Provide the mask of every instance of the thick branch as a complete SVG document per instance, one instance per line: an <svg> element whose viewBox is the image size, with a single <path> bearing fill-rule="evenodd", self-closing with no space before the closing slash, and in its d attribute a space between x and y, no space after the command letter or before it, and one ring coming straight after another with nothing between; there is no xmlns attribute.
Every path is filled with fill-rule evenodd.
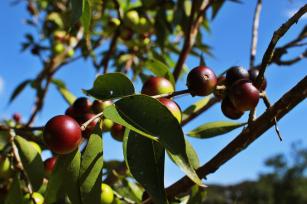
<svg viewBox="0 0 307 204"><path fill-rule="evenodd" d="M251 45L250 62L250 68L254 67L254 63L257 49L258 35L259 23L261 10L262 8L262 0L258 0L256 7L254 16L253 20L252 37Z"/></svg>
<svg viewBox="0 0 307 204"><path fill-rule="evenodd" d="M280 120L284 116L307 97L307 75L300 82L289 91L280 98L272 107L268 109L258 118L254 121L246 128L231 142L225 147L215 156L209 161L198 169L197 168L197 172L200 178L205 178L208 174L213 173L221 166L247 147L258 138L265 132L274 125L275 119ZM186 176L175 183L166 189L168 197L172 198L180 193L187 192L190 187L195 184Z"/></svg>
<svg viewBox="0 0 307 204"><path fill-rule="evenodd" d="M256 80L256 85L258 88L261 84L264 78L264 73L266 69L266 67L270 64L274 54L274 50L276 45L279 40L289 29L293 24L297 23L297 22L300 18L302 16L307 12L307 4L305 4L302 8L301 7L297 13L296 13L285 23L277 30L274 33L270 43L263 57L261 65L259 72L259 74Z"/></svg>

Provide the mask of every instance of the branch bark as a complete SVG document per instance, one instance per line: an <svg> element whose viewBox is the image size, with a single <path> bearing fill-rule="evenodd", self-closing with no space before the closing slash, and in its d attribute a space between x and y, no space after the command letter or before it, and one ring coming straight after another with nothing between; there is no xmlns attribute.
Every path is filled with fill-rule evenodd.
<svg viewBox="0 0 307 204"><path fill-rule="evenodd" d="M307 75L301 81L285 94L272 106L268 109L258 118L254 121L249 124L238 136L225 147L215 156L209 161L201 167L197 169L197 173L200 178L205 178L208 174L213 173L221 167L225 163L246 148L253 142L258 138L265 132L274 125L275 121L274 119L279 120L283 117L290 111L307 97ZM187 192L190 187L195 184L186 176L185 176L172 185L166 189L167 194L169 198L172 198L180 193Z"/></svg>

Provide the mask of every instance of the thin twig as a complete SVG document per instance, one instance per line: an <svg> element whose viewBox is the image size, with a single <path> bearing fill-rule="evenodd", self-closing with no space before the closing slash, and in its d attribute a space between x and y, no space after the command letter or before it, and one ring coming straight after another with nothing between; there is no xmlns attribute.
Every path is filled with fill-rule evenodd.
<svg viewBox="0 0 307 204"><path fill-rule="evenodd" d="M99 118L103 115L103 112L101 112L97 114L93 117L81 125L81 130L84 131L89 124L93 121Z"/></svg>
<svg viewBox="0 0 307 204"><path fill-rule="evenodd" d="M167 98L165 97L170 98L177 96L186 94L190 93L188 89L186 89L184 90L176 91L171 93L163 94L156 95L154 96L150 96L153 98L157 98L155 99L162 98Z"/></svg>
<svg viewBox="0 0 307 204"><path fill-rule="evenodd" d="M261 66L259 70L259 74L256 80L256 87L258 87L259 88L262 83L262 82L264 79L264 75L266 68L271 62L272 59L274 55L274 50L276 45L279 40L289 29L293 24L297 23L297 22L307 11L307 4L306 4L302 7L289 19L279 28L275 31L268 47L262 59Z"/></svg>
<svg viewBox="0 0 307 204"><path fill-rule="evenodd" d="M213 173L221 167L221 166L247 147L252 143L271 127L274 125L275 117L277 121L283 117L296 106L303 101L304 101L307 96L307 75L296 85L290 90L286 93L270 108L253 122L246 127L238 136L225 147L215 156L209 161L201 167L197 169L197 173L200 178L205 178L208 174ZM172 185L166 189L167 194L170 199L181 193L187 192L190 187L195 184L186 176L185 176Z"/></svg>
<svg viewBox="0 0 307 204"><path fill-rule="evenodd" d="M129 204L136 204L136 202L126 197L120 195L120 194L113 190L115 197L116 197L120 200L125 202Z"/></svg>
<svg viewBox="0 0 307 204"><path fill-rule="evenodd" d="M262 9L262 0L258 0L257 3L255 11L253 20L252 37L251 45L250 62L250 68L252 68L254 67L254 63L257 50L258 34L259 25L261 9Z"/></svg>

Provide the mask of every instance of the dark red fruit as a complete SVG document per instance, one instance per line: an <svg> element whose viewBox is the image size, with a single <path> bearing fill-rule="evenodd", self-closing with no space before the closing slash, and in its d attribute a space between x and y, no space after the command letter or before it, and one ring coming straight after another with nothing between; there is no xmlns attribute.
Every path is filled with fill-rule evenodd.
<svg viewBox="0 0 307 204"><path fill-rule="evenodd" d="M171 100L167 98L159 98L158 100L165 106L168 108L173 115L178 121L180 123L181 123L182 117L181 110L177 103L172 100Z"/></svg>
<svg viewBox="0 0 307 204"><path fill-rule="evenodd" d="M76 115L72 106L71 106L67 108L65 112L65 115L69 116L73 118L75 118Z"/></svg>
<svg viewBox="0 0 307 204"><path fill-rule="evenodd" d="M21 121L21 117L22 119L21 114L17 113L14 113L13 115L13 119L16 123L20 123Z"/></svg>
<svg viewBox="0 0 307 204"><path fill-rule="evenodd" d="M194 68L189 72L189 73L187 77L187 85L190 92L192 96L206 96L212 93L214 90L217 84L217 78L214 72L209 68L205 66L199 66Z"/></svg>
<svg viewBox="0 0 307 204"><path fill-rule="evenodd" d="M125 127L119 124L116 123L112 126L111 130L111 134L112 138L118 141L123 141L124 134L125 130Z"/></svg>
<svg viewBox="0 0 307 204"><path fill-rule="evenodd" d="M81 141L81 129L79 125L74 119L69 116L62 115L58 115L49 120L46 125L43 132L43 136L46 143L46 144L50 150L58 154L67 154L73 151L77 148Z"/></svg>
<svg viewBox="0 0 307 204"><path fill-rule="evenodd" d="M108 100L105 101L95 100L94 101L91 108L92 108L92 111L96 114L97 114L101 112L107 107L111 105L112 105L112 101Z"/></svg>
<svg viewBox="0 0 307 204"><path fill-rule="evenodd" d="M91 110L91 102L85 97L81 97L77 99L76 100L73 104L72 106L75 113L79 115L86 113L89 113Z"/></svg>
<svg viewBox="0 0 307 204"><path fill-rule="evenodd" d="M222 101L221 105L221 109L224 115L229 118L232 119L237 119L241 118L241 117L244 113L244 112L237 110L228 97L225 97Z"/></svg>
<svg viewBox="0 0 307 204"><path fill-rule="evenodd" d="M53 157L46 159L44 162L44 168L45 174L47 178L50 177L50 176L52 173L56 163L57 159L57 157Z"/></svg>
<svg viewBox="0 0 307 204"><path fill-rule="evenodd" d="M141 93L144 94L151 96L155 95L171 93L174 92L174 88L171 82L165 78L161 77L151 77L143 85Z"/></svg>
<svg viewBox="0 0 307 204"><path fill-rule="evenodd" d="M256 79L259 74L259 70L257 69L253 68L248 71L249 73L249 77L253 84L254 86L255 84ZM265 90L267 85L267 82L265 78L264 79L262 82L260 87L258 88L261 90Z"/></svg>
<svg viewBox="0 0 307 204"><path fill-rule="evenodd" d="M252 109L255 108L258 103L260 95L259 94L259 90L249 81L243 80L241 80L237 82L230 88L229 95L231 101L236 108L237 109L241 111L247 111Z"/></svg>
<svg viewBox="0 0 307 204"><path fill-rule="evenodd" d="M237 81L243 79L244 79L248 80L249 78L249 74L247 70L240 66L235 66L230 68L229 68L227 72L226 73L226 84L231 86L233 84Z"/></svg>
<svg viewBox="0 0 307 204"><path fill-rule="evenodd" d="M82 136L85 138L89 138L90 135L93 131L99 119L98 118L94 120L89 123L84 131L82 131ZM87 121L93 118L94 116L95 118L95 114L89 113L85 113L85 114L78 116L76 119L80 126Z"/></svg>

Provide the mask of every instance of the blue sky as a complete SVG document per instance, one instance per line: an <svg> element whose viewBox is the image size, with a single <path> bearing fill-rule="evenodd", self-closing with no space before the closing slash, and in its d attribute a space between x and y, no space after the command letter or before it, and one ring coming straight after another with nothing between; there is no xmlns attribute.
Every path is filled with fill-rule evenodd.
<svg viewBox="0 0 307 204"><path fill-rule="evenodd" d="M9 117L15 112L20 112L26 120L31 110L34 99L34 92L28 88L11 105L7 106L9 96L18 83L25 79L32 78L38 73L41 67L38 60L29 54L20 52L20 44L23 40L24 32L34 32L22 22L27 16L24 3L13 7L6 1L0 1L0 22L1 26L0 33L0 118ZM307 104L306 99L278 123L284 139L281 144L272 128L248 148L224 165L214 174L208 176L208 183L217 183L228 184L247 179L255 179L260 172L265 171L263 163L264 159L276 153L289 152L290 144L298 140L307 145L306 131L307 113ZM203 41L213 46L214 58L206 57L207 64L219 74L229 67L235 65L242 65L247 68L249 61L249 55L252 17L256 1L244 1L243 4L226 3L217 17L211 24L211 33L204 35ZM304 4L303 0L290 1L281 0L279 1L264 1L260 22L258 52L256 62L259 63L274 31L295 11ZM266 75L268 82L267 94L272 102L276 101L283 93L293 86L307 74L307 62L304 60L290 67L280 67L273 65L268 68ZM95 76L94 69L90 69L92 63L81 61L65 66L56 76L56 78L65 79L68 88L77 96L82 96L81 88L90 88ZM236 136L241 130L237 130L217 138L205 140L189 139L198 152L201 162L207 161ZM35 124L42 125L52 116L64 113L67 104L52 86L46 100L45 108L39 116ZM183 128L185 132L205 122L221 120L227 120L220 111L220 104L216 106ZM122 158L122 152L121 143L112 140L109 135L105 135L104 148L105 159L117 159ZM184 175L177 167L167 160L166 169L166 185L170 184ZM279 43L281 45L295 37L307 21L306 14L300 22L291 29ZM179 97L177 101L183 109L193 102L201 98ZM189 57L186 64L190 69L198 65L198 60ZM178 83L176 89L180 90L185 88L185 79L181 79ZM261 101L257 111L259 115L265 109ZM288 56L297 55L299 51L294 50ZM140 83L135 85L140 91ZM242 120L246 119L247 113ZM42 156L47 157L48 153Z"/></svg>

